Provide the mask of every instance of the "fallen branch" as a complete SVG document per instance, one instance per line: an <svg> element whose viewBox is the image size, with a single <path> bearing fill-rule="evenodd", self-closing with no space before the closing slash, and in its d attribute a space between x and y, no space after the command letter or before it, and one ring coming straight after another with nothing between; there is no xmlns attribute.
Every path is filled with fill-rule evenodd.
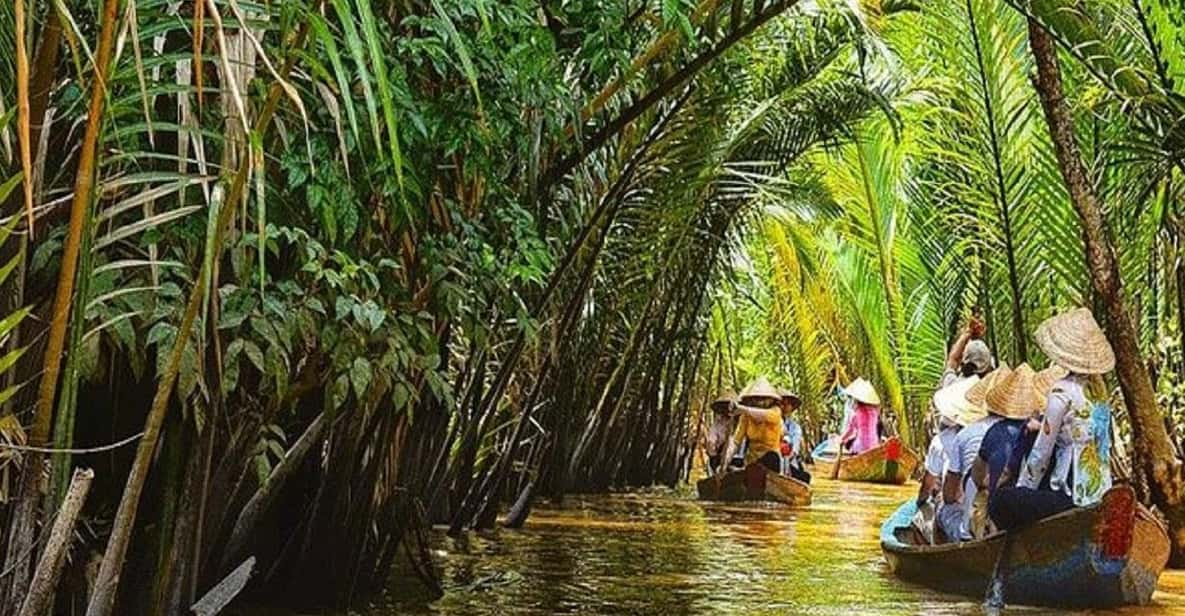
<svg viewBox="0 0 1185 616"><path fill-rule="evenodd" d="M243 550L251 533L255 528L259 520L269 508L289 479L304 462L307 455L320 440L324 430L330 423L327 415L323 411L306 429L273 470L244 506L236 520L230 538L227 543L222 563L224 567Z"/></svg>
<svg viewBox="0 0 1185 616"><path fill-rule="evenodd" d="M93 469L75 469L70 486L56 517L46 546L37 565L29 590L21 609L20 616L44 616L52 605L54 594L78 517L84 503L94 476Z"/></svg>
<svg viewBox="0 0 1185 616"><path fill-rule="evenodd" d="M212 616L219 613L223 609L243 590L253 573L257 558L251 556L217 584L191 606L190 612L197 616Z"/></svg>

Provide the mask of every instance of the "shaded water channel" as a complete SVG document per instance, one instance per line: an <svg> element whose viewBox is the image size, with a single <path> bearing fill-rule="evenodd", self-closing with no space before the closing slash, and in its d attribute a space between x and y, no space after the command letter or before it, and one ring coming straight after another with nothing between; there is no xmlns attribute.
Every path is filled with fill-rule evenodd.
<svg viewBox="0 0 1185 616"><path fill-rule="evenodd" d="M800 510L760 504L742 506L696 502L690 493L665 491L588 497L568 497L561 508L542 503L533 512L524 530L476 534L453 540L440 532L434 534L437 562L442 566L446 595L431 604L404 594L416 581L393 579L391 592L375 599L370 607L352 614L379 616L394 614L660 614L667 616L702 614L981 614L977 601L935 592L898 580L886 571L877 539L881 520L916 491L916 486L895 487L816 480L813 506ZM1153 606L1095 613L1120 614L1185 614L1185 572L1170 571L1163 574ZM1043 614L1049 610L1009 609L1006 613Z"/></svg>

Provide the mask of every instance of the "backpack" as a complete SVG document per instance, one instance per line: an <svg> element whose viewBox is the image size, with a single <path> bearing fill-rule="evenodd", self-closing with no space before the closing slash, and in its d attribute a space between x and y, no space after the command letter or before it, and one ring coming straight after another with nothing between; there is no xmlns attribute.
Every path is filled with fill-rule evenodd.
<svg viewBox="0 0 1185 616"><path fill-rule="evenodd" d="M1081 506L1089 505L1100 501L1103 494L1113 485L1110 472L1111 426L1111 407L1105 402L1088 401L1085 406L1073 409L1069 419L1072 423L1070 429L1073 450L1072 461L1072 495L1075 505Z"/></svg>

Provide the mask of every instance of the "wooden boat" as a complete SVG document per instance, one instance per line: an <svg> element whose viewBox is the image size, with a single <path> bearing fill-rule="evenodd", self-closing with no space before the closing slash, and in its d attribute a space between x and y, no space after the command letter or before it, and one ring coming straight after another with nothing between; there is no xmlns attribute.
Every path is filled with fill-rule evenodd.
<svg viewBox="0 0 1185 616"><path fill-rule="evenodd" d="M1138 502L1132 489L1126 485L1110 489L1097 504L1052 516L1032 526L1012 533L1007 561L1004 592L1006 602L1054 607L1111 607L1149 602L1171 551L1166 527ZM940 590L983 598L1006 540L1003 532L978 540L954 544L918 545L918 532L909 526L917 505L911 500L885 522L881 531L881 546L890 569L902 577Z"/></svg>
<svg viewBox="0 0 1185 616"><path fill-rule="evenodd" d="M758 462L741 469L722 473L702 479L696 483L699 500L730 501L763 500L778 502L794 506L802 506L809 505L811 501L810 485L770 470Z"/></svg>
<svg viewBox="0 0 1185 616"><path fill-rule="evenodd" d="M839 480L894 484L901 485L912 476L919 463L918 455L899 441L898 437L892 437L873 449L854 455L845 455L840 459ZM814 463L817 475L829 478L834 476L835 451L822 450L814 453Z"/></svg>

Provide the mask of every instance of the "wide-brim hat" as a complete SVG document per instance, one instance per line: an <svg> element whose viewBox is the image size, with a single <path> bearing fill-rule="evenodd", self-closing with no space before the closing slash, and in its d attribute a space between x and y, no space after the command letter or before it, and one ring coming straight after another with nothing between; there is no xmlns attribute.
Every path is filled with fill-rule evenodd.
<svg viewBox="0 0 1185 616"><path fill-rule="evenodd" d="M1036 374L1027 363L1023 363L1008 374L996 381L986 395L987 408L990 412L1011 419L1028 419L1045 408L1046 402L1046 392L1042 390Z"/></svg>
<svg viewBox="0 0 1185 616"><path fill-rule="evenodd" d="M1115 358L1113 350L1104 333L1090 311L1085 308L1078 308L1049 318L1039 325L1034 335L1038 344L1052 362L1072 372L1082 374L1103 374L1111 371L1115 365Z"/></svg>
<svg viewBox="0 0 1185 616"><path fill-rule="evenodd" d="M790 400L800 405L802 402L802 398L795 392L791 390L787 389L780 389L780 395L781 399L786 400Z"/></svg>
<svg viewBox="0 0 1185 616"><path fill-rule="evenodd" d="M727 388L722 390L716 399L711 403L711 407L716 413L727 412L732 405L738 401L737 394L731 388Z"/></svg>
<svg viewBox="0 0 1185 616"><path fill-rule="evenodd" d="M748 400L766 398L776 400L781 399L781 392L772 386L766 377L758 377L741 393L740 398L741 403L747 403Z"/></svg>
<svg viewBox="0 0 1185 616"><path fill-rule="evenodd" d="M855 380L844 388L844 392L849 396L855 400L862 403L875 406L879 406L881 403L879 396L871 383L862 377Z"/></svg>
<svg viewBox="0 0 1185 616"><path fill-rule="evenodd" d="M1011 373L1012 369L1005 362L997 368L983 377L968 390L965 395L967 401L974 406L982 408L986 406L986 397L988 392L997 381Z"/></svg>
<svg viewBox="0 0 1185 616"><path fill-rule="evenodd" d="M976 405L967 400L967 392L981 380L979 376L975 375L960 379L936 392L933 397L933 403L940 416L960 426L966 426L986 416L986 412L981 405Z"/></svg>

